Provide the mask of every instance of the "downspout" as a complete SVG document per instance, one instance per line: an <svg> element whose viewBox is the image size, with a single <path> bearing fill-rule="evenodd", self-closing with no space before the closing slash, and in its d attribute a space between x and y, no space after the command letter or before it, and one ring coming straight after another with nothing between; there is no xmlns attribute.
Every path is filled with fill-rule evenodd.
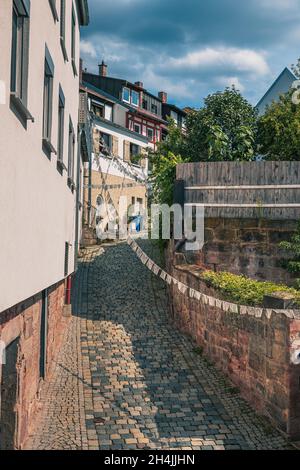
<svg viewBox="0 0 300 470"><path fill-rule="evenodd" d="M74 257L75 271L77 270L78 262L79 240L79 233L78 235L79 227L79 219L80 203L79 196L80 192L79 188L80 184L80 174L81 152L81 145L82 129L80 125L79 126L78 138L77 153L77 164L76 187L77 188L76 195L76 205L75 228L75 250Z"/></svg>

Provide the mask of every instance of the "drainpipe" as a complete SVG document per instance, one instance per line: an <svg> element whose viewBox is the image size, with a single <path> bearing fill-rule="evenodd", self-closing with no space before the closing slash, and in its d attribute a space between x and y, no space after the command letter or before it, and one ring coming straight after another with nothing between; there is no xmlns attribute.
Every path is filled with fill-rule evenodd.
<svg viewBox="0 0 300 470"><path fill-rule="evenodd" d="M75 227L75 251L74 256L75 271L77 270L78 262L79 239L78 230L79 232L79 213L80 209L79 208L80 202L79 198L80 190L79 192L80 180L80 174L81 152L81 143L82 133L83 131L80 125L79 127L78 137L77 154L77 165L76 186L77 190L76 191L76 204Z"/></svg>

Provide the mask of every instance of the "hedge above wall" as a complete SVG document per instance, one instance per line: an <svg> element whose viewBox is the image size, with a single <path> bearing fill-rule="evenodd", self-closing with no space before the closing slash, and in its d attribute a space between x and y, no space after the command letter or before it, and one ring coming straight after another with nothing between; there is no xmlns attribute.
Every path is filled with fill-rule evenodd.
<svg viewBox="0 0 300 470"><path fill-rule="evenodd" d="M300 291L282 284L277 284L270 282L257 281L241 275L237 275L227 272L215 272L208 270L201 273L200 277L207 285L219 291L226 300L232 301L242 305L261 306L263 305L264 297L276 293L288 294L294 297L296 303L300 305Z"/></svg>

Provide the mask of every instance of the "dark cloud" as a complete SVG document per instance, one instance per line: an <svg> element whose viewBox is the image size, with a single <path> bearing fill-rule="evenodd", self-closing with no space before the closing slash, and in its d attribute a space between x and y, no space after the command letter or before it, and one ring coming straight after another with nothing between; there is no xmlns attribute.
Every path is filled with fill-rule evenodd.
<svg viewBox="0 0 300 470"><path fill-rule="evenodd" d="M172 99L181 104L200 104L202 98L208 93L235 82L248 98L255 102L284 66L297 59L299 52L296 45L300 43L300 8L298 0L251 0L245 3L238 0L151 0L115 0L111 1L89 0L91 22L89 27L83 30L83 41L82 54L89 68L96 70L97 61L103 58L109 63L111 75L126 77L130 80L144 80L146 86L153 91L167 86ZM197 94L193 93L193 89L200 90Z"/></svg>

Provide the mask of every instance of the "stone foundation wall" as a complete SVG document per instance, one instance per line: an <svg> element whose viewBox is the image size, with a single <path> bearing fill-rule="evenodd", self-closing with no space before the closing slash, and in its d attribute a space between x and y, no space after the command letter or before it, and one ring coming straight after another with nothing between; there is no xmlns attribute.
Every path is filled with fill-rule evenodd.
<svg viewBox="0 0 300 470"><path fill-rule="evenodd" d="M277 248L280 241L289 240L297 225L297 221L291 221L255 219L205 218L205 244L202 252L194 253L187 253L186 255L191 262L199 263L204 263L208 268L218 271L227 271L237 274L242 274L255 279L286 283L291 284L293 280L291 276L286 270L282 268L281 260L287 258L287 253Z"/></svg>
<svg viewBox="0 0 300 470"><path fill-rule="evenodd" d="M236 307L237 313L225 309L222 301L214 302L213 306L181 294L176 286L172 284L169 289L172 308L173 321L180 330L192 337L201 348L203 352L240 390L242 395L259 412L271 418L281 430L289 434L291 438L300 439L300 365L294 365L292 358L300 352L300 311L281 311L266 309L244 308ZM215 292L209 290L197 276L197 267L173 266L173 255L169 251L168 262L168 272L178 280L192 288L209 295L216 296Z"/></svg>
<svg viewBox="0 0 300 470"><path fill-rule="evenodd" d="M44 381L40 377L40 336L42 295L41 293L0 314L0 338L7 346L18 337L19 339L19 348L17 365L18 381L18 397L16 406L17 420L16 447L20 449L30 433L37 412L39 408L39 394ZM53 360L60 347L62 335L67 320L64 316L64 303L65 289L64 280L48 289L48 323L47 346L47 358L46 379L51 374L51 370L53 366ZM0 366L0 380L1 378L1 364Z"/></svg>

